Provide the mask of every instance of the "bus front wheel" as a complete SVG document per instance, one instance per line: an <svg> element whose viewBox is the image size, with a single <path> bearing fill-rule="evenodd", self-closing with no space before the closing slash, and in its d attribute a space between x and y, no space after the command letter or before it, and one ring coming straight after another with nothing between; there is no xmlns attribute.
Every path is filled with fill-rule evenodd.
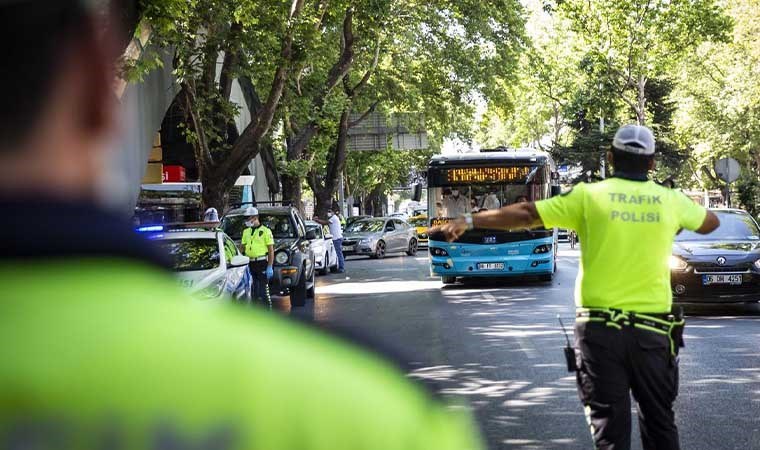
<svg viewBox="0 0 760 450"><path fill-rule="evenodd" d="M456 277L454 276L443 276L442 279L442 283L445 284L454 284L456 281Z"/></svg>

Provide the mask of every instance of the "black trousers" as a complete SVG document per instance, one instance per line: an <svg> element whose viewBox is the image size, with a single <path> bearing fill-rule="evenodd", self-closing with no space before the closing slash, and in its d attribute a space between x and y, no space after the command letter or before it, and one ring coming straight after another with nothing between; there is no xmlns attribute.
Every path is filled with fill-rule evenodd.
<svg viewBox="0 0 760 450"><path fill-rule="evenodd" d="M266 306L271 306L271 298L269 288L269 280L268 280L265 272L268 264L266 259L261 261L251 261L249 264L249 270L251 275L252 281L251 293L252 301L260 301Z"/></svg>
<svg viewBox="0 0 760 450"><path fill-rule="evenodd" d="M575 327L576 357L579 369L577 376L578 393L585 409L586 416L596 448L604 450L629 450L631 445L631 392L637 406L642 443L645 450L679 450L679 440L673 407L678 391L678 359L671 355L669 338L664 335L630 326L614 327L601 322L587 322L577 321Z"/></svg>

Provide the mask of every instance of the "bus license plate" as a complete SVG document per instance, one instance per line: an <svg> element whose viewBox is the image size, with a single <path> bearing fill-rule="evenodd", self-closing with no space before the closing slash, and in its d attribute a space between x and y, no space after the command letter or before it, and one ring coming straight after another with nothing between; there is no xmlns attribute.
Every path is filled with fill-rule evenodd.
<svg viewBox="0 0 760 450"><path fill-rule="evenodd" d="M478 270L503 270L504 268L504 263L479 263L478 266Z"/></svg>
<svg viewBox="0 0 760 450"><path fill-rule="evenodd" d="M719 284L742 285L742 274L721 274L719 275L703 275L702 280L704 285Z"/></svg>

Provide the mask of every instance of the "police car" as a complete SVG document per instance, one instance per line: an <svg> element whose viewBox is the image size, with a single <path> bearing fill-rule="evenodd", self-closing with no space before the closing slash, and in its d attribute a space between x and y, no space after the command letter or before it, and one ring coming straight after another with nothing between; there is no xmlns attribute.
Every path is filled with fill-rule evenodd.
<svg viewBox="0 0 760 450"><path fill-rule="evenodd" d="M211 299L227 296L237 299L250 299L250 276L248 270L249 258L241 254L232 239L220 230L213 229L214 225L196 224L177 224L140 227L137 231L143 233L168 255L180 285L188 289L200 298Z"/></svg>

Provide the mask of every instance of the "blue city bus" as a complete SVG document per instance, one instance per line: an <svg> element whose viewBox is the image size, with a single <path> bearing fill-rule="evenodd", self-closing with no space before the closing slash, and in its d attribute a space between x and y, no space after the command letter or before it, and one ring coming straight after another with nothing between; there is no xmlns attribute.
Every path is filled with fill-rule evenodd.
<svg viewBox="0 0 760 450"><path fill-rule="evenodd" d="M428 186L428 207L430 226L439 225L468 212L475 214L479 211L497 208L521 201L535 201L547 198L560 192L559 179L554 162L547 152L529 150L489 151L451 155L440 155L433 157L428 166L427 180ZM458 277L488 277L537 276L544 281L551 281L556 270L556 256L557 234L555 229L483 230L466 231L459 239L451 243L434 239L430 235L429 250L432 276L440 276L444 284L455 283Z"/></svg>

